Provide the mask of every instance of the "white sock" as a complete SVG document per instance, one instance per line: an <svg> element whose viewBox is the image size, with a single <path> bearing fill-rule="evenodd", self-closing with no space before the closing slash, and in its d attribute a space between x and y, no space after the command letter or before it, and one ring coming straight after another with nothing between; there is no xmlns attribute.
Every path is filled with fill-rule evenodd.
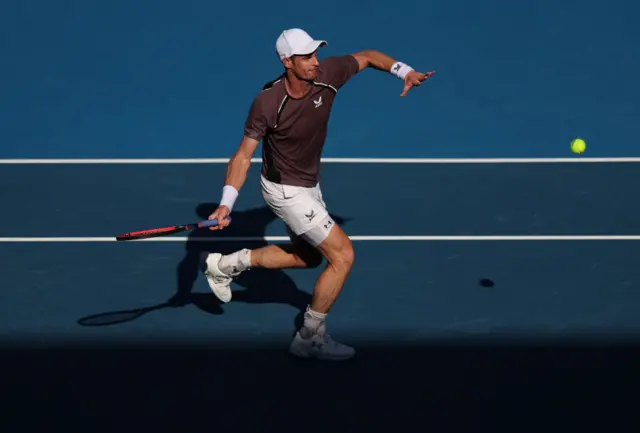
<svg viewBox="0 0 640 433"><path fill-rule="evenodd" d="M311 337L312 335L324 332L325 322L327 314L325 313L320 313L313 311L308 305L306 311L304 315L304 324L300 332L302 337L306 339Z"/></svg>
<svg viewBox="0 0 640 433"><path fill-rule="evenodd" d="M226 274L231 275L239 273L245 271L251 267L251 250L247 249L243 249L227 255L223 256L218 266L220 270Z"/></svg>

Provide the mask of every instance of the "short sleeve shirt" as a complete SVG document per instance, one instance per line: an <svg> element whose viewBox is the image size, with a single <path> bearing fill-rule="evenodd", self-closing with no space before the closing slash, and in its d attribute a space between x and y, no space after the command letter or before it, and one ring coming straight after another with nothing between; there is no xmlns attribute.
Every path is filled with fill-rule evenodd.
<svg viewBox="0 0 640 433"><path fill-rule="evenodd" d="M244 136L263 141L262 158L262 175L272 182L290 185L310 187L315 185L319 182L320 162L321 156L327 134L327 127L332 106L338 91L352 77L359 71L359 65L356 59L350 55L327 57L321 61L318 74L309 93L301 98L293 98L286 91L283 76L266 84L261 92L254 99L249 111L244 127Z"/></svg>

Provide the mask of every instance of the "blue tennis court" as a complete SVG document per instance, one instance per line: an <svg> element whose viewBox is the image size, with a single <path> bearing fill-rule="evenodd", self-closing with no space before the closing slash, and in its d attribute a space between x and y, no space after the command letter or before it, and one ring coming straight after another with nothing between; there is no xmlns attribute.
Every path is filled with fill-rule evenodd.
<svg viewBox="0 0 640 433"><path fill-rule="evenodd" d="M189 431L369 431L375 428L446 432L566 432L597 425L608 432L631 431L640 326L640 205L635 197L640 172L639 117L640 34L631 18L639 8L624 2L568 1L410 4L328 2L324 7L336 14L296 16L301 5L288 2L250 12L257 2L218 5L199 1L143 4L66 1L7 3L0 18L3 45L0 112L0 254L0 342L5 403L3 433L71 428L94 432ZM400 100L401 82L379 72L365 71L340 91L331 120L321 184L329 209L355 241L356 265L327 323L332 336L356 347L359 357L346 364L305 363L291 359L285 351L321 270L251 271L234 282L234 301L222 306L210 292L198 266L201 255L285 241L285 229L263 203L258 182L260 163L254 163L235 210L233 225L222 233L198 231L153 241L116 243L112 237L131 230L199 221L216 209L228 158L238 143L250 101L263 84L280 72L272 46L280 30L297 25L330 42L323 56L373 47L437 75ZM568 143L578 135L587 141L586 154L571 154Z"/></svg>

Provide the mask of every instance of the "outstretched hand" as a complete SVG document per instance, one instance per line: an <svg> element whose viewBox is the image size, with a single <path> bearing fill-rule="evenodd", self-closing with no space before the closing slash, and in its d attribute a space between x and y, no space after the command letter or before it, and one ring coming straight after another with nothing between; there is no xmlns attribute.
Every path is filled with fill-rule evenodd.
<svg viewBox="0 0 640 433"><path fill-rule="evenodd" d="M425 73L421 73L414 70L408 73L405 77L404 82L404 87L402 92L400 96L404 97L412 87L419 87L423 81L424 81L437 72L434 70L430 72Z"/></svg>

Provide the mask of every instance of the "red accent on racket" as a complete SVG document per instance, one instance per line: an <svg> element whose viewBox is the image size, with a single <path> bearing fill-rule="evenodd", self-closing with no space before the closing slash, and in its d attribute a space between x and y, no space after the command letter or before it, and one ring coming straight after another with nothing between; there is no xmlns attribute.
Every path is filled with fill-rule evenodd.
<svg viewBox="0 0 640 433"><path fill-rule="evenodd" d="M116 241L124 241L144 239L165 236L172 234L193 230L193 229L209 227L217 225L218 223L217 219L212 219L189 224L169 226L130 232L116 236ZM231 220L231 218L227 216L227 220Z"/></svg>

